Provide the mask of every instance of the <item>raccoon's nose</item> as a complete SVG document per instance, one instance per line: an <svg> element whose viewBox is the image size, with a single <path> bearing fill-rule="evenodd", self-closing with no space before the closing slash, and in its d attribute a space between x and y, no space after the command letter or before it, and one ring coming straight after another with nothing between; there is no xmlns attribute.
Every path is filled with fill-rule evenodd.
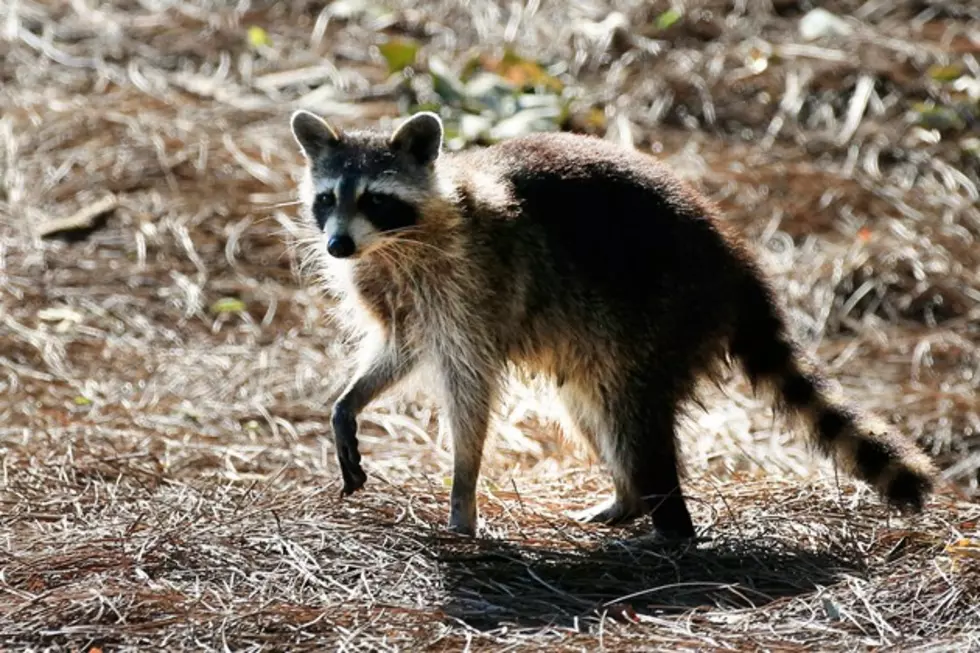
<svg viewBox="0 0 980 653"><path fill-rule="evenodd" d="M327 246L327 250L330 255L336 258L347 258L354 254L356 247L354 240L349 235L343 234L339 234L331 237L328 241Z"/></svg>

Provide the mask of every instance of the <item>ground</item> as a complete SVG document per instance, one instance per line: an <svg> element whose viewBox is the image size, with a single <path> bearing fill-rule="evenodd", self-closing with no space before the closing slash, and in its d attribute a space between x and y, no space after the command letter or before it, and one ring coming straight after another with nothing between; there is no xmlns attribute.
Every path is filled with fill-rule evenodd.
<svg viewBox="0 0 980 653"><path fill-rule="evenodd" d="M972 2L820 2L845 22L815 18L808 2L528 2L362 2L16 1L0 4L0 644L13 649L427 650L766 648L965 650L980 647L980 509L976 504L980 455L980 132L980 14ZM547 396L516 386L497 422L480 497L484 526L475 540L447 533L449 455L434 406L425 394L385 397L363 415L362 444L369 481L363 492L343 500L328 427L328 407L344 378L348 354L326 312L331 303L301 275L289 245L301 157L288 132L288 113L301 105L345 126L376 124L426 106L443 110L454 147L473 146L523 130L558 128L595 133L659 155L710 196L759 248L802 338L857 401L882 413L933 455L943 471L940 490L920 516L899 516L817 458L736 375L690 414L682 436L699 542L677 549L646 538L649 523L621 529L577 525L566 517L610 491L601 469L556 437Z"/></svg>

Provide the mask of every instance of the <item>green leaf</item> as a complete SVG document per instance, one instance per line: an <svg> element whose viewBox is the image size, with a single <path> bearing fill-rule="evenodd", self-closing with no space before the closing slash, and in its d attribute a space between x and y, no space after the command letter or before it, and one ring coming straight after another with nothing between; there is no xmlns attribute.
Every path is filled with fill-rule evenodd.
<svg viewBox="0 0 980 653"><path fill-rule="evenodd" d="M662 30L666 30L680 20L682 16L680 12L674 9L670 9L657 16L656 23L657 27Z"/></svg>
<svg viewBox="0 0 980 653"><path fill-rule="evenodd" d="M271 45L271 40L267 32L262 27L255 25L248 27L247 36L248 42L253 48L257 48Z"/></svg>
<svg viewBox="0 0 980 653"><path fill-rule="evenodd" d="M916 122L920 125L927 129L937 129L943 131L955 130L956 131L963 130L966 125L963 117L959 115L955 109L949 107L933 105L929 103L915 103L912 108L916 113Z"/></svg>
<svg viewBox="0 0 980 653"><path fill-rule="evenodd" d="M74 397L73 401L76 406L87 406L93 404L92 400L91 400L86 397L80 395L75 397Z"/></svg>
<svg viewBox="0 0 980 653"><path fill-rule="evenodd" d="M238 313L246 310L247 306L242 300L232 297L226 297L218 300L211 305L210 309L212 313L220 314L225 313Z"/></svg>
<svg viewBox="0 0 980 653"><path fill-rule="evenodd" d="M963 68L956 64L945 66L935 65L930 67L928 71L929 76L934 80L940 82L950 82L954 81L963 75Z"/></svg>
<svg viewBox="0 0 980 653"><path fill-rule="evenodd" d="M399 39L392 39L380 45L379 50L386 61L389 69L389 73L396 73L406 68L415 64L420 45L416 42L408 39Z"/></svg>

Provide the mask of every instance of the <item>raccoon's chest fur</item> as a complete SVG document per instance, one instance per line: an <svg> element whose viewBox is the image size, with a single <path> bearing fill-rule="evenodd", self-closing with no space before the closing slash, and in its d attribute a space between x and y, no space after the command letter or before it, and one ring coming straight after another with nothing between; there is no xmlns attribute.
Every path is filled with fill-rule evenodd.
<svg viewBox="0 0 980 653"><path fill-rule="evenodd" d="M351 326L360 331L379 329L388 337L402 345L417 350L436 349L455 339L472 319L474 310L472 303L466 300L474 295L463 271L456 269L448 262L437 261L429 267L418 265L416 261L393 262L381 260L366 260L349 268L346 281L339 293L347 315L353 320Z"/></svg>

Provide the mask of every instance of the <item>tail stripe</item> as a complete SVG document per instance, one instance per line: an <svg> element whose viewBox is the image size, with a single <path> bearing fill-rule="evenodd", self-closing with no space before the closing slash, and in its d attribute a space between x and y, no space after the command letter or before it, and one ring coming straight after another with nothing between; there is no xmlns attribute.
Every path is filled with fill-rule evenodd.
<svg viewBox="0 0 980 653"><path fill-rule="evenodd" d="M887 489L887 495L892 501L901 505L908 505L917 510L921 510L924 496L931 490L932 484L930 480L908 469L901 469L891 480Z"/></svg>
<svg viewBox="0 0 980 653"><path fill-rule="evenodd" d="M794 373L789 375L783 384L782 389L783 398L790 405L795 408L804 408L810 405L815 398L817 391L812 380L799 373Z"/></svg>
<svg viewBox="0 0 980 653"><path fill-rule="evenodd" d="M772 288L762 279L758 270L751 270L744 279L736 308L738 317L729 348L732 355L739 360L754 385L775 391L782 407L810 422L814 445L856 476L874 486L888 501L900 507L921 508L926 496L933 488L935 469L928 457L913 443L906 440L873 414L863 412L839 395L787 332L784 315L778 305Z"/></svg>
<svg viewBox="0 0 980 653"><path fill-rule="evenodd" d="M822 411L817 421L817 431L821 446L829 447L837 441L853 420L852 416L846 414L840 408L828 408Z"/></svg>
<svg viewBox="0 0 980 653"><path fill-rule="evenodd" d="M897 457L897 452L890 451L888 447L880 441L865 439L859 442L855 454L855 463L861 476L870 479L876 479L882 474L892 459Z"/></svg>

